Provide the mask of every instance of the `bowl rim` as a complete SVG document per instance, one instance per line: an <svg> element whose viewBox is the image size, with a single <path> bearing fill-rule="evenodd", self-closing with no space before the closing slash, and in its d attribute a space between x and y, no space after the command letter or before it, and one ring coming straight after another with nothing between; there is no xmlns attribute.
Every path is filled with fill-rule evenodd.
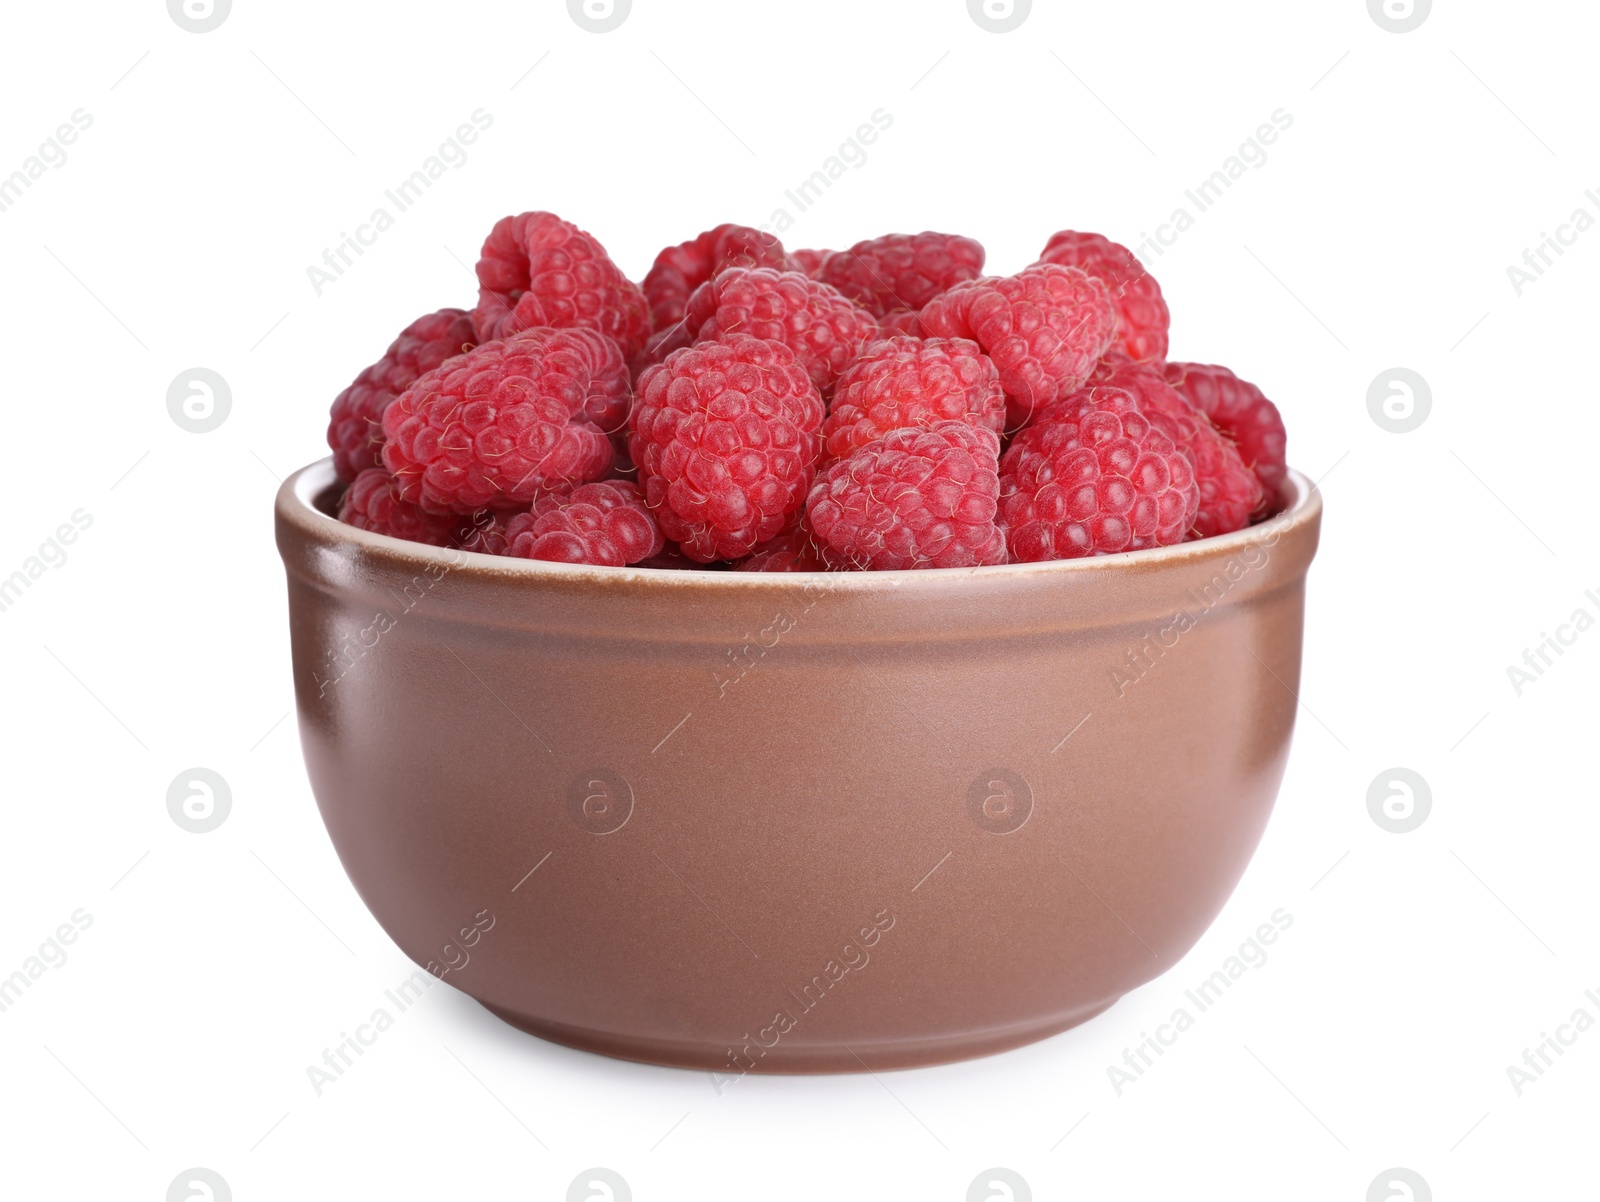
<svg viewBox="0 0 1600 1202"><path fill-rule="evenodd" d="M459 573L533 580L578 579L595 582L747 589L792 590L798 581L826 582L829 589L870 588L945 579L1028 577L1061 573L1114 573L1225 558L1251 546L1274 545L1286 535L1319 522L1322 510L1321 490L1309 477L1290 467L1279 495L1284 504L1277 514L1243 530L1179 544L1082 558L972 567L846 572L773 572L705 571L679 568L613 567L524 559L429 545L363 530L332 518L317 507L314 499L337 484L331 455L301 467L283 480L274 500L278 519L323 545L346 544L378 558L410 562L418 571L441 566Z"/></svg>

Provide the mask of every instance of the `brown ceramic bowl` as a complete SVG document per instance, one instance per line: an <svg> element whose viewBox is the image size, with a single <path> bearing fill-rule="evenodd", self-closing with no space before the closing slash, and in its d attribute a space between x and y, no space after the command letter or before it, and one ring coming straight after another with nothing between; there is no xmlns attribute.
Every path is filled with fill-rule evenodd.
<svg viewBox="0 0 1600 1202"><path fill-rule="evenodd" d="M915 1066L975 1056L1035 1041L1086 1020L1181 959L1219 911L1255 850L1282 778L1297 706L1305 576L1317 544L1321 500L1301 475L1290 477L1281 515L1245 532L1175 547L1093 559L960 570L800 575L592 568L467 554L371 535L330 518L336 482L326 460L294 474L277 494L277 541L286 566L300 734L315 796L342 863L369 909L405 953L512 1024L550 1040L619 1057L720 1071L823 1072Z"/></svg>

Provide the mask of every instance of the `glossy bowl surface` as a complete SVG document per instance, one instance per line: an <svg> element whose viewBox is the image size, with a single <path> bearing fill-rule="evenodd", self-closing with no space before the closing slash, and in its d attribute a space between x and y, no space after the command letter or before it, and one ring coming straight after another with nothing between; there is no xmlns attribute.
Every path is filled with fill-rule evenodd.
<svg viewBox="0 0 1600 1202"><path fill-rule="evenodd" d="M943 571L795 575L595 568L490 557L414 544L356 530L326 516L336 483L326 460L287 479L277 498L277 541L286 566L299 729L313 790L342 864L371 912L407 955L513 1024L545 1038L609 1055L724 1073L880 1070L961 1059L1025 1044L1084 1021L1183 957L1238 883L1266 823L1290 749L1300 671L1305 576L1318 542L1321 499L1301 475L1291 474L1280 515L1245 532L1175 547L1088 560Z"/></svg>

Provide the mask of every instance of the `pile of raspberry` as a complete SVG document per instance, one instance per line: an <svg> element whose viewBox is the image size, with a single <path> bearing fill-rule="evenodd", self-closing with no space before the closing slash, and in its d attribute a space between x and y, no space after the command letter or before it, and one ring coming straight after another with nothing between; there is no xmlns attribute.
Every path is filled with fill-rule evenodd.
<svg viewBox="0 0 1600 1202"><path fill-rule="evenodd" d="M1272 401L1224 367L1167 361L1169 313L1159 285L1128 249L1097 234L1059 231L1036 262L1010 276L984 275L985 249L971 238L933 232L872 238L843 251L787 250L768 232L725 224L661 252L639 285L627 278L594 236L549 212L528 212L498 221L482 247L475 309L442 309L416 320L335 399L327 436L343 491L339 519L380 534L472 552L606 566L784 572L956 568L1113 554L1229 533L1263 519L1278 505L1286 474L1284 425Z"/></svg>

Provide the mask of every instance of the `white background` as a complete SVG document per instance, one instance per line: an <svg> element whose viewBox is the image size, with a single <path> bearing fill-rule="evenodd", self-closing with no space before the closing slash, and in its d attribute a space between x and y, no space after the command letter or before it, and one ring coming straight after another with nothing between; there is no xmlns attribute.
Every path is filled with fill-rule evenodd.
<svg viewBox="0 0 1600 1202"><path fill-rule="evenodd" d="M958 0L637 3L615 33L585 32L557 0L431 4L240 0L214 33L183 31L158 1L8 5L0 51L0 176L17 168L80 107L94 123L0 218L6 363L1 577L22 566L76 509L94 522L0 619L4 662L6 835L0 846L0 976L18 968L78 908L94 922L0 1019L4 1196L159 1200L182 1168L209 1166L245 1199L558 1198L589 1165L620 1172L637 1198L963 1198L980 1169L1010 1167L1042 1198L1364 1199L1382 1169L1408 1166L1442 1199L1594 1196L1599 1027L1518 1096L1505 1071L1599 989L1594 751L1600 631L1588 631L1519 697L1506 669L1597 593L1594 372L1591 367L1600 230L1587 232L1519 297L1505 270L1600 188L1593 124L1593 6L1442 1L1414 33L1385 32L1361 3L1040 3L1017 32L986 33ZM837 247L890 230L950 229L980 238L995 272L1019 270L1063 226L1137 242L1280 107L1293 127L1155 263L1174 314L1172 356L1227 363L1264 386L1286 413L1292 463L1323 481L1328 518L1310 584L1303 704L1289 773L1265 840L1229 906L1185 962L1087 1025L1025 1050L947 1068L822 1079L748 1078L720 1098L704 1074L637 1066L552 1046L510 1030L450 987L434 987L337 1083L315 1096L305 1070L411 971L350 888L319 822L295 741L282 578L269 520L279 476L319 456L328 402L415 315L475 298L469 264L496 217L551 208L595 233L636 279L659 249L724 220L759 223L880 107L894 124L784 237L789 246ZM1120 1098L1105 1071L1280 906L1295 919L1272 953ZM479 107L495 118L469 155L319 297L305 271ZM234 809L215 833L190 835L166 815L168 782L198 764L230 782ZM1412 834L1389 834L1368 817L1368 784L1399 765L1431 784L1432 813ZM202 365L231 385L232 413L213 433L184 432L165 410L169 382ZM1368 415L1368 385L1397 364L1427 379L1433 410L1415 432L1389 433Z"/></svg>

